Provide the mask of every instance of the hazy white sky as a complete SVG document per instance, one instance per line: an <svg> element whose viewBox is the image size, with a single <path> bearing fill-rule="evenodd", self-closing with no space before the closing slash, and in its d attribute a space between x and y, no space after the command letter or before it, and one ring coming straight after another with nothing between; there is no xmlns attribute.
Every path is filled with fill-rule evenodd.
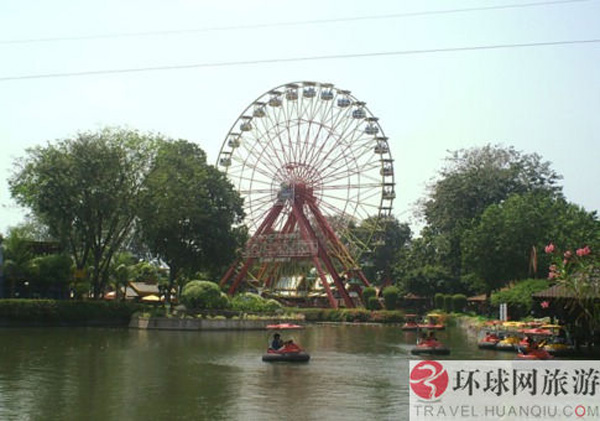
<svg viewBox="0 0 600 421"><path fill-rule="evenodd" d="M18 76L148 67L265 60L316 56L449 49L464 47L600 39L600 1L486 0L356 1L293 1L91 0L1 0L0 11L0 232L24 220L24 211L13 206L6 181L16 158L24 155L26 148L108 125L133 128L197 142L215 163L224 137L241 112L262 93L287 82L310 80L334 83L367 103L390 139L397 183L394 214L402 221L410 221L414 202L425 194L425 183L435 175L448 151L496 142L543 155L562 176L566 198L591 210L600 210L600 196L596 184L600 178L600 42L549 46L437 52L283 63L252 64L132 73L53 78L10 79ZM211 28L227 29L168 34L55 41L19 42L24 40ZM296 25L272 25L291 22L367 17L371 16L391 17ZM459 12L455 9L487 8L512 5L522 6ZM456 10L429 14L420 12ZM242 27L269 23L264 27Z"/></svg>

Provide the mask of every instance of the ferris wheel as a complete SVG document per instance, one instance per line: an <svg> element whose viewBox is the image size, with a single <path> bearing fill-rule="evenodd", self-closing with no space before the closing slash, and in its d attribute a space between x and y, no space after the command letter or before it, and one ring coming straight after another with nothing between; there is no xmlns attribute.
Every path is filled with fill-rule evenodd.
<svg viewBox="0 0 600 421"><path fill-rule="evenodd" d="M340 261L345 269L356 269L356 262L377 236L379 228L377 221L391 214L395 191L393 162L388 142L377 118L371 114L365 103L358 100L349 91L336 88L332 83L299 82L282 85L261 95L245 109L233 124L220 150L217 164L226 174L243 198L246 216L244 222L248 227L251 239L246 247L245 256L253 260L267 261L287 252L290 259L300 259L317 255L321 260L323 252ZM368 227L362 226L361 235L357 236L354 229L367 219L371 222ZM295 242L296 252L292 250L291 242ZM265 245L270 240L271 248Z"/></svg>

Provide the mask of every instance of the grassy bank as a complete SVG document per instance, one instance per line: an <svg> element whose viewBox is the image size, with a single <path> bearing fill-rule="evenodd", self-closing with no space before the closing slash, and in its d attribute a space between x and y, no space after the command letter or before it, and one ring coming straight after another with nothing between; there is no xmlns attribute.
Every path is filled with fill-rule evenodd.
<svg viewBox="0 0 600 421"><path fill-rule="evenodd" d="M128 302L77 301L73 300L27 299L2 299L0 303L0 326L37 326L41 325L58 326L119 325L126 326L129 322L131 315L142 307L140 304Z"/></svg>

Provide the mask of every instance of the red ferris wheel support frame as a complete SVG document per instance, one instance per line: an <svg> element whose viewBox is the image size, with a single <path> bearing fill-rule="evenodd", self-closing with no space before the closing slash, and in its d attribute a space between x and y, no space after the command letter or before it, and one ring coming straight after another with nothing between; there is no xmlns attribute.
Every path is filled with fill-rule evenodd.
<svg viewBox="0 0 600 421"><path fill-rule="evenodd" d="M275 203L269 210L259 227L247 243L241 260L234 262L220 281L221 287L231 282L228 292L232 296L249 274L250 269L258 261L262 261L264 265L258 278L268 287L273 286L273 277L274 269L281 259L308 260L312 261L326 293L330 306L334 308L338 308L338 302L327 279L327 273L331 276L335 287L345 306L351 308L355 306L336 267L335 260L343 272L350 273L358 277L364 286L370 286L370 284L320 210L312 189L303 183L295 183L279 193ZM277 233L271 232L286 205L291 209L281 231ZM296 234L295 247L290 248L282 246L287 239ZM275 246L265 249L265 244L268 238ZM314 227L311 223L306 211L312 216Z"/></svg>

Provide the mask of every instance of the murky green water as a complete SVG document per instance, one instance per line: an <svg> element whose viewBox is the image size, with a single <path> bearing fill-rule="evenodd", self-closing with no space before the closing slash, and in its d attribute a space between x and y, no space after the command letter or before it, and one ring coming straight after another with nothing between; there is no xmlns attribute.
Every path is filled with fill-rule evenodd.
<svg viewBox="0 0 600 421"><path fill-rule="evenodd" d="M267 342L267 332L201 332L149 331L97 328L44 328L0 329L0 420L45 420L49 419L82 420L286 420L408 420L408 362L415 335L391 326L348 326L314 325L291 335L311 353L312 359L308 364L264 363L260 359ZM510 354L478 351L474 341L456 328L437 335L452 348L452 359L515 358Z"/></svg>

